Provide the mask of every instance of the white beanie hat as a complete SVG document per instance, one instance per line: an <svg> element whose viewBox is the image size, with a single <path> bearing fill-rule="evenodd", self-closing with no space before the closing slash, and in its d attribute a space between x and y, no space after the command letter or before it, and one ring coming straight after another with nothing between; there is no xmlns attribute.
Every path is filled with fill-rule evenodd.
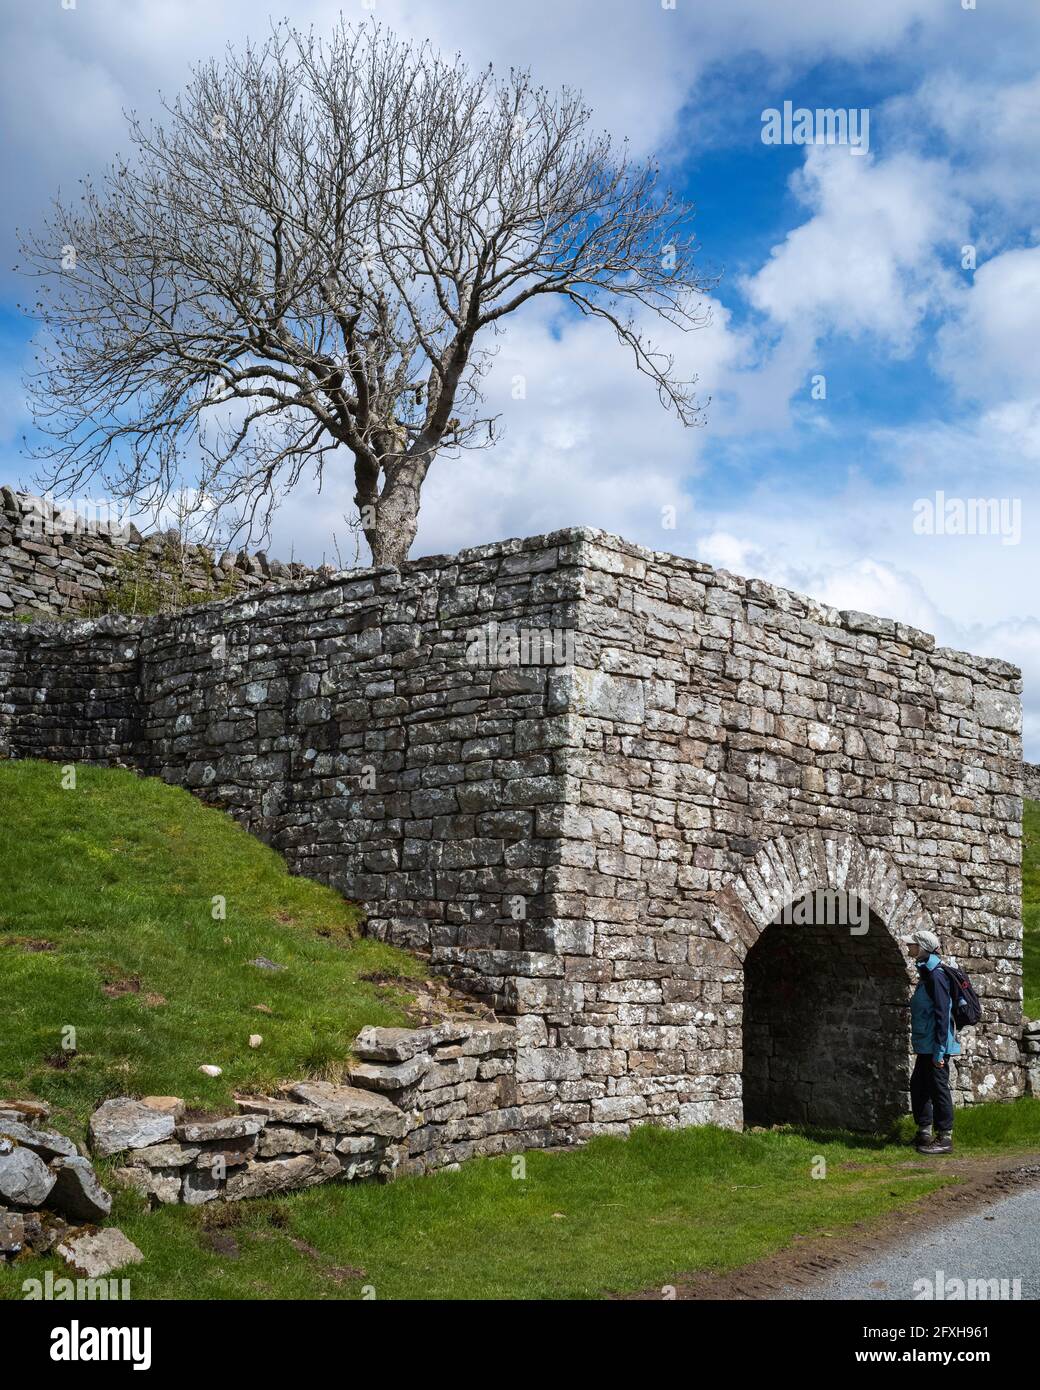
<svg viewBox="0 0 1040 1390"><path fill-rule="evenodd" d="M924 929L918 929L903 939L906 944L913 943L932 953L939 953L941 946L938 936L934 932Z"/></svg>

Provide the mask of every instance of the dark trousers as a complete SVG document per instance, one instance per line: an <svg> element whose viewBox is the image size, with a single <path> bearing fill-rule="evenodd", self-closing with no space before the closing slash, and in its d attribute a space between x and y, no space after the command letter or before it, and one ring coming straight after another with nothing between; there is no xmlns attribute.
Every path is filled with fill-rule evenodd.
<svg viewBox="0 0 1040 1390"><path fill-rule="evenodd" d="M920 1130L926 1130L934 1126L939 1133L951 1133L953 1128L953 1108L949 1080L949 1059L942 1068L935 1066L931 1055L918 1055L916 1058L910 1081L910 1091L913 1116Z"/></svg>

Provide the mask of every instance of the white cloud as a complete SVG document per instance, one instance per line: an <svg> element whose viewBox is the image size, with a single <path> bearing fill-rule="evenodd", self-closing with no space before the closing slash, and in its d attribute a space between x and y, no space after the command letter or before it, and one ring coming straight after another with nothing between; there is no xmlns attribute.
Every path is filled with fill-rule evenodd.
<svg viewBox="0 0 1040 1390"><path fill-rule="evenodd" d="M807 594L838 610L855 610L894 618L926 631L934 631L944 618L914 575L900 571L890 564L865 556L844 560L826 560L817 552L801 550L797 537L786 536L787 543L778 537L768 540L755 540L718 529L700 539L695 552L700 560L739 575L759 577L785 588Z"/></svg>
<svg viewBox="0 0 1040 1390"><path fill-rule="evenodd" d="M958 315L938 332L936 366L952 381L962 398L979 401L1014 401L1024 394L1031 398L1029 413L1035 430L1037 396L1040 392L1040 246L1009 250L978 266L971 288L962 295ZM1011 416L1002 417L1013 427L1018 421L1013 407Z"/></svg>
<svg viewBox="0 0 1040 1390"><path fill-rule="evenodd" d="M1036 218L1035 182L1023 174L1035 164L1036 132L1040 124L1040 77L1032 75L1023 80L992 81L983 64L976 63L962 71L949 69L927 75L914 91L897 95L886 102L878 116L894 140L908 148L920 149L937 141L949 152L951 184L977 206L977 224L968 240L984 244L1005 235L1008 211Z"/></svg>
<svg viewBox="0 0 1040 1390"><path fill-rule="evenodd" d="M944 164L904 154L880 161L872 156L854 156L844 147L808 147L805 164L792 179L793 190L813 216L790 232L757 273L744 279L741 287L751 303L777 324L800 333L874 335L894 353L908 352L924 314L956 290L949 259L940 257L940 247L951 244L965 212L949 195Z"/></svg>
<svg viewBox="0 0 1040 1390"><path fill-rule="evenodd" d="M951 44L968 33L947 0L879 0L839 7L830 0L801 0L797 7L768 0L729 0L723 5L680 0L669 10L657 0L530 0L522 5L491 5L481 0L380 0L374 11L353 0L294 0L290 15L297 26L328 30L342 11L350 21L376 20L412 38L429 38L448 51L459 51L475 65L530 66L539 82L581 88L594 110L596 123L629 138L636 153L658 148L682 135L676 120L711 65L754 55L773 69L779 82L829 56L854 60L948 37ZM73 9L49 2L5 7L0 14L0 119L9 135L0 153L4 180L17 220L36 222L59 182L66 187L106 163L126 142L119 109L130 106L146 114L158 112L157 89L171 96L185 83L191 63L219 54L228 42L263 39L269 28L268 10L247 0L83 0ZM761 105L772 105L776 92L762 90ZM11 240L0 242L5 269ZM1013 16L1001 23L1023 25L1026 21Z"/></svg>

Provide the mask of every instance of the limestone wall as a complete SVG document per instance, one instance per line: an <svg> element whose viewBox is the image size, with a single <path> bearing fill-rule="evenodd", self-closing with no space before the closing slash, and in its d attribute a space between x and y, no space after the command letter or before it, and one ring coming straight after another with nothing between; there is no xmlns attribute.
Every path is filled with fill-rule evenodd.
<svg viewBox="0 0 1040 1390"><path fill-rule="evenodd" d="M1021 1088L1021 721L1018 671L1007 664L935 647L932 637L895 622L827 608L804 597L604 537L584 545L581 629L591 639L576 673L570 706L583 723L580 782L558 879L564 915L576 922L595 921L592 959L610 962L612 978L585 992L572 1017L610 1028L610 1037L651 1054L644 1077L630 1073L615 1088L658 1108L662 1089L683 1114L683 1096L704 1096L704 1114L727 1114L740 1095L743 962L749 950L790 898L807 889L837 887L864 897L893 938L919 925L931 926L972 977L986 1001L985 1024L965 1035L965 1058L954 1070L961 1099L1017 1094ZM906 1014L878 1043L897 1048ZM706 1068L704 1046L718 1049Z"/></svg>
<svg viewBox="0 0 1040 1390"><path fill-rule="evenodd" d="M142 621L118 618L59 626L0 624L0 669L10 672L0 706L0 733L14 756L118 760L197 791L284 851L294 870L324 879L370 907L372 930L409 945L517 948L543 917L544 868L553 851L564 791L566 718L554 718L551 704L561 668L500 666L468 661L467 634L476 622L518 623L572 630L576 574L557 571L557 548L537 540L414 563L404 571L365 571L292 585L262 598L238 599Z"/></svg>
<svg viewBox="0 0 1040 1390"><path fill-rule="evenodd" d="M373 933L431 953L435 967L517 1024L516 1082L522 1105L547 1107L554 1142L625 1131L632 1122L740 1124L746 1066L744 960L789 901L831 887L871 906L875 947L835 973L834 1029L852 1042L872 977L881 991L870 1048L904 1049L908 976L896 938L916 925L932 926L976 982L987 1011L954 1075L961 1101L1022 1092L1020 865L1022 775L1019 672L1005 663L936 648L932 637L891 621L828 609L801 596L582 529L313 581L155 619L0 632L0 742L15 756L117 760L196 790L284 852L293 870L327 881L365 905ZM880 1081L861 1108L865 1126L879 1118ZM829 1088L802 1074L809 1097Z"/></svg>
<svg viewBox="0 0 1040 1390"><path fill-rule="evenodd" d="M188 601L258 590L283 580L313 573L308 566L270 561L262 551L216 554L201 545L182 545L175 532L142 535L133 525L122 525L94 513L56 505L45 499L0 486L0 618L28 616L59 618L108 611L114 590L119 590L125 603L137 596L144 612L164 594L170 607Z"/></svg>

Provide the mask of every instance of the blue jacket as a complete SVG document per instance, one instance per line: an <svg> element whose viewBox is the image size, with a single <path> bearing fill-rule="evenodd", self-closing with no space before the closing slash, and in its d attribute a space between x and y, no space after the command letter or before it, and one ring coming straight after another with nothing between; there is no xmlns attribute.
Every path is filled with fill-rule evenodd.
<svg viewBox="0 0 1040 1390"><path fill-rule="evenodd" d="M953 1025L949 984L945 971L936 968L941 964L939 956L933 953L926 960L916 962L920 978L911 1000L911 1030L913 1051L918 1055L931 1054L936 1063L942 1062L946 1055L956 1055L962 1052Z"/></svg>

